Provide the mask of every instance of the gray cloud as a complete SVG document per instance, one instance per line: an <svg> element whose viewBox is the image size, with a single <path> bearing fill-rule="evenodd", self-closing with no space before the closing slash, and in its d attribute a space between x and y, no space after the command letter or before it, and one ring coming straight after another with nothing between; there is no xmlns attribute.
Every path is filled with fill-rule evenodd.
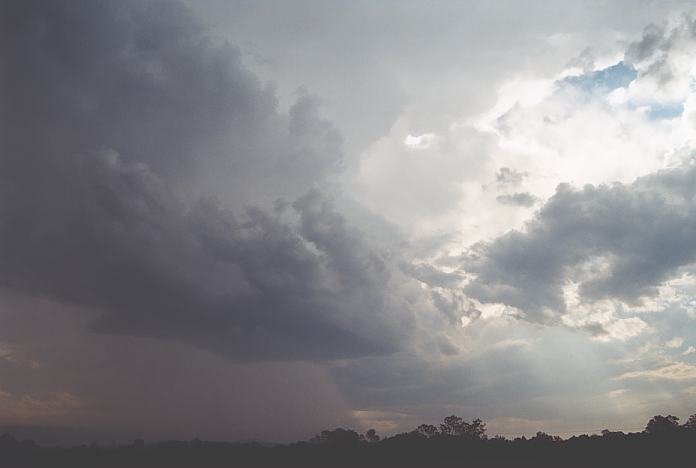
<svg viewBox="0 0 696 468"><path fill-rule="evenodd" d="M632 62L646 60L658 53L663 52L669 48L669 41L665 36L665 29L652 23L644 29L642 37L637 41L630 44L625 54L626 59Z"/></svg>
<svg viewBox="0 0 696 468"><path fill-rule="evenodd" d="M464 259L464 269L475 276L465 287L466 293L485 302L501 302L520 308L533 320L546 320L545 313L558 314L566 311L562 288L570 279L579 282L581 298L589 302L604 298L615 298L631 303L639 303L642 297L653 295L659 285L676 274L679 268L696 260L695 184L696 169L691 163L683 167L659 172L639 179L629 185L620 184L595 186L590 185L578 190L566 185L559 186L555 194L526 226L525 231L512 231L492 241L475 245Z"/></svg>
<svg viewBox="0 0 696 468"><path fill-rule="evenodd" d="M499 186L503 186L507 185L516 186L522 183L523 180L528 177L529 173L519 171L506 167L502 167L496 174L496 180Z"/></svg>
<svg viewBox="0 0 696 468"><path fill-rule="evenodd" d="M684 15L681 21L668 27L664 24L650 24L643 31L641 38L631 43L626 50L624 60L630 64L642 65L642 70L638 75L653 78L661 86L665 86L681 76L674 67L673 54L680 53L688 54L696 32L696 22L688 15Z"/></svg>
<svg viewBox="0 0 696 468"><path fill-rule="evenodd" d="M462 275L456 272L446 272L425 263L416 264L412 263L403 263L402 268L411 276L428 285L439 287L451 288L457 286L463 279Z"/></svg>
<svg viewBox="0 0 696 468"><path fill-rule="evenodd" d="M359 408L398 412L411 417L397 430L409 430L423 421L436 422L453 412L471 419L483 416L489 421L499 418L515 418L535 420L554 419L577 421L583 418L603 418L618 412L602 395L617 385L610 378L615 371L605 364L622 352L612 346L597 349L587 345L589 340L586 336L556 327L539 327L517 321L505 322L488 322L484 320L472 324L465 349L453 358L434 362L417 355L401 353L370 359L353 361L333 371L351 404ZM596 373L597 379L583 378L576 366L583 368L589 364ZM573 349L575 353L549 353L549 349Z"/></svg>
<svg viewBox="0 0 696 468"><path fill-rule="evenodd" d="M3 196L0 208L0 281L8 287L94 307L103 312L93 327L101 332L175 338L226 354L233 359L273 359L328 358L389 352L395 348L409 322L407 309L386 293L393 278L384 252L368 245L319 189L304 195L309 187L327 182L342 168L341 136L329 122L318 117L316 101L302 94L286 115L277 111L274 95L242 66L239 51L228 45L214 46L188 9L174 3L52 2L14 2L3 5L2 85L7 98L2 111L3 140L0 161ZM296 202L270 204L283 197Z"/></svg>
<svg viewBox="0 0 696 468"><path fill-rule="evenodd" d="M518 193L510 194L500 195L496 197L497 201L502 204L516 206L529 207L533 206L538 199L531 194L527 192L516 192Z"/></svg>

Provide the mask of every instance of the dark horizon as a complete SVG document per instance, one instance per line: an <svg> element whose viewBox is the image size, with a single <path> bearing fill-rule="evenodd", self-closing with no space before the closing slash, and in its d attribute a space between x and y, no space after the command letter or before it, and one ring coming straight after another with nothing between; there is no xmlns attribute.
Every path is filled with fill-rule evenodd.
<svg viewBox="0 0 696 468"><path fill-rule="evenodd" d="M499 435L488 437L485 422L478 419L468 422L454 415L446 417L439 426L422 424L412 431L388 437L379 436L373 428L363 434L341 428L323 431L308 441L285 444L265 444L257 442L233 443L203 441L197 438L190 441L167 441L151 444L139 439L128 445L113 445L105 447L94 444L65 448L43 448L30 441L20 441L7 434L0 436L0 460L11 463L16 468L37 468L45 466L69 466L73 468L98 465L119 468L174 466L188 467L239 466L283 467L288 466L478 466L500 467L532 466L556 466L559 462L566 466L653 466L657 463L685 462L693 452L693 445L696 440L696 413L682 424L673 415L652 417L642 432L628 433L606 430L599 435L582 434L565 439L540 431L530 438L522 437L507 439Z"/></svg>
<svg viewBox="0 0 696 468"><path fill-rule="evenodd" d="M631 435L641 433L651 433L682 429L696 432L696 413L691 415L681 423L679 417L672 415L655 415L644 427L612 429L606 428L594 430L580 430L569 432L558 432L539 430L533 433L502 433L488 434L485 421L477 418L472 423L452 414L438 424L424 423L410 431L390 434L378 434L374 428L370 428L364 435L351 428L326 429L307 440L297 440L286 443L266 440L204 440L204 442L231 444L290 445L307 442L314 443L323 443L336 434L348 434L348 439L360 442L375 442L412 435L435 437L439 435L454 435L458 427L462 433L458 436L466 436L470 432L478 438L483 438L515 440L520 439L525 440L541 436L551 436L557 440L567 440L574 437L619 434ZM57 444L45 444L37 443L37 437L31 437L31 432L68 432L75 431L80 432L79 428L64 428L59 427L49 428L4 428L0 427L0 437L5 436L20 442L31 442L43 447L75 447L99 444L96 440L84 440L73 445ZM170 442L187 442L180 440L171 440L147 441L135 438L133 444L155 445ZM112 440L107 445L113 448L125 445ZM471 429L478 427L477 424L481 424L481 433ZM376 440L370 439L370 433L377 436ZM195 436L191 441L202 440Z"/></svg>
<svg viewBox="0 0 696 468"><path fill-rule="evenodd" d="M150 446L169 442L186 442L187 440L176 439L146 440L138 437L128 440L129 434L122 434L118 437L110 436L109 428L84 428L68 427L0 426L0 436L8 436L19 442L29 441L43 447L61 447L66 448L96 445L112 448L131 445L135 440ZM336 431L345 431L351 434L356 440L365 441L367 432L372 431L382 440L401 437L417 433L423 435L421 428L434 428L435 432L429 435L437 435L443 426L444 421L436 424L423 423L407 432L379 433L372 427L363 434L351 427L343 428L325 429L309 438L282 442L273 440L255 439L221 440L203 440L205 442L228 444L258 444L272 446L289 445L320 440L322 435ZM522 439L526 440L542 434L552 436L564 440L580 436L597 436L606 432L612 434L635 434L649 432L647 424L641 427L580 429L573 431L546 431L541 428L537 430L523 433L490 433L487 429L483 432L487 438L501 438L509 440ZM657 415L650 420L669 417L672 422L685 429L696 430L696 413L685 418L672 415L665 416ZM452 414L450 418L459 418L463 424L472 424ZM477 418L473 421L481 421L485 429L486 421ZM193 437L187 441L202 440L200 437Z"/></svg>

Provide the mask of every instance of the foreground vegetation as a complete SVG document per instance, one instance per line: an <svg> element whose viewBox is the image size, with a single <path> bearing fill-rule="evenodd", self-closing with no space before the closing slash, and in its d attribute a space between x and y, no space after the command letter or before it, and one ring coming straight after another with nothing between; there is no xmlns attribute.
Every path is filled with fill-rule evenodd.
<svg viewBox="0 0 696 468"><path fill-rule="evenodd" d="M124 468L169 467L193 468L216 467L276 467L297 466L320 467L380 467L384 466L453 467L604 467L630 466L661 467L668 463L693 467L696 460L696 414L681 426L675 416L656 416L650 420L644 431L636 433L602 431L602 435L582 435L564 439L540 432L531 438L522 437L511 440L499 436L487 437L485 424L480 420L467 422L454 415L447 418L438 426L424 424L410 432L381 439L373 429L362 435L347 429L324 431L309 441L283 445L271 445L256 443L232 443L204 442L197 439L189 442L173 441L147 445L141 439L128 446L105 448L95 445L67 448L41 447L31 441L19 441L9 435L0 436L0 466L9 468L84 467Z"/></svg>

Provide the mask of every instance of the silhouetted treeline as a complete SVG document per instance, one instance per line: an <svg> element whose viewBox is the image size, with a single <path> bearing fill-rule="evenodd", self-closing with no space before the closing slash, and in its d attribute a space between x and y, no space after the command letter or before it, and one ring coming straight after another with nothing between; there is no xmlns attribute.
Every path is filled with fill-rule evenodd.
<svg viewBox="0 0 696 468"><path fill-rule="evenodd" d="M225 443L194 440L189 442L175 441L147 445L140 439L130 445L106 448L95 444L69 448L41 447L31 441L19 441L9 435L0 436L0 466L10 468L69 467L137 468L276 467L296 466L317 467L464 467L613 467L622 466L641 467L696 466L696 414L683 424L674 416L654 416L642 432L627 433L605 430L599 435L580 435L566 439L540 432L533 437L509 439L500 436L488 437L485 423L478 419L468 422L454 415L447 417L439 426L424 424L409 432L382 438L372 429L363 434L343 428L322 432L310 440L286 445L270 445L258 443Z"/></svg>

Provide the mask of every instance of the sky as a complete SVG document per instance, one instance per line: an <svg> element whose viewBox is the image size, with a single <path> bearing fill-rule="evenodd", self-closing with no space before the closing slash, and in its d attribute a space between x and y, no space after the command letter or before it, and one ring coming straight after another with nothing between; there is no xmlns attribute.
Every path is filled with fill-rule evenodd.
<svg viewBox="0 0 696 468"><path fill-rule="evenodd" d="M696 10L689 2L646 1L264 1L34 1L0 1L0 430L48 444L178 439L295 441L337 426L392 434L454 414L486 420L490 434L522 435L542 430L560 435L611 430L640 431L654 414L674 414L684 419L696 411Z"/></svg>

